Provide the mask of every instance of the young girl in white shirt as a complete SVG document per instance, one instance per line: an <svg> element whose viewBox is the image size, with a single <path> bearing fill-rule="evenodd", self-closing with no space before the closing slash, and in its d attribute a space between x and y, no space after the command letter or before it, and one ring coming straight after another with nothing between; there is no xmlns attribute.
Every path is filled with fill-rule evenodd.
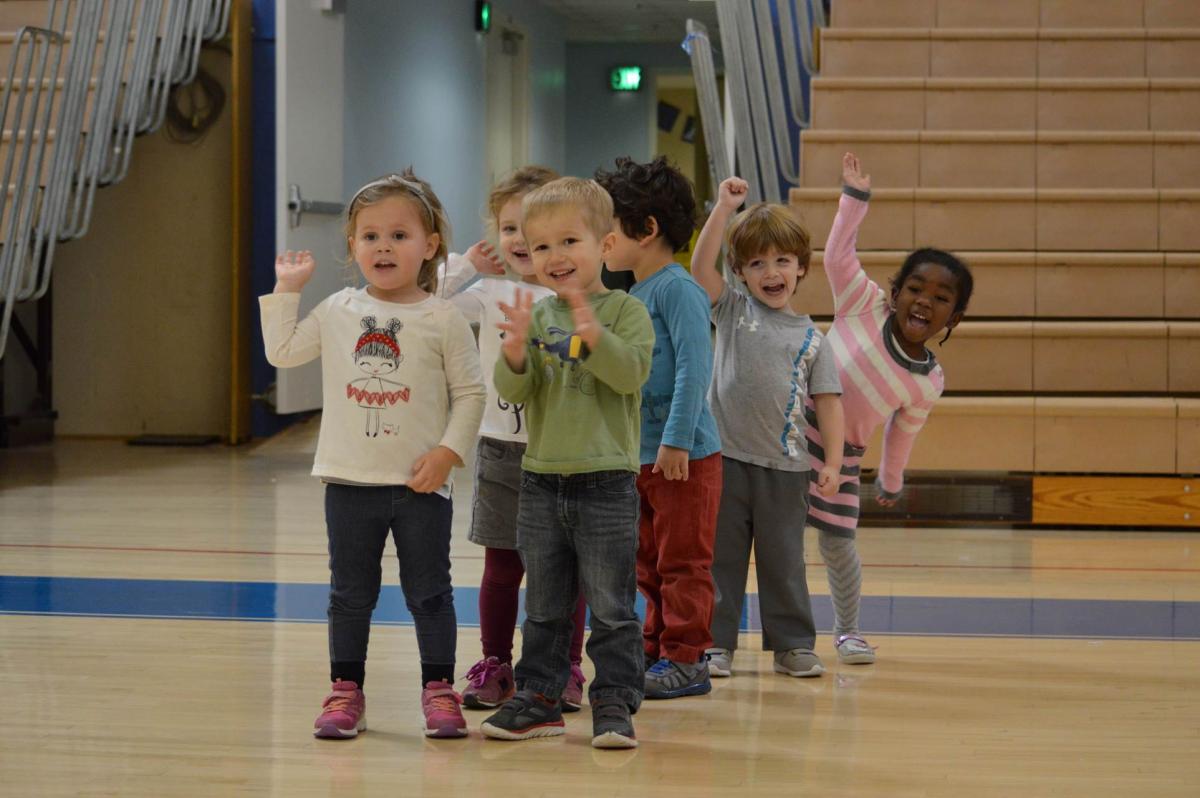
<svg viewBox="0 0 1200 798"><path fill-rule="evenodd" d="M438 264L446 254L449 226L442 205L428 184L409 171L376 179L359 190L347 207L347 249L368 284L363 288L347 288L327 298L298 322L300 292L316 268L310 252L289 252L277 258L275 292L260 299L267 358L275 367L294 367L322 357L323 411L313 474L326 482L325 504L331 577L328 620L332 688L314 725L315 737L351 738L366 728L363 686L371 616L380 592L382 555L389 531L395 540L405 603L415 622L421 665L424 735L432 737L463 737L467 733L458 695L453 689L457 627L450 576L451 468L460 465L479 428L486 396L471 328L452 304L435 296Z"/></svg>
<svg viewBox="0 0 1200 798"><path fill-rule="evenodd" d="M514 694L512 648L524 567L517 550L516 523L522 461L527 441L524 405L507 402L499 396L492 381L492 367L499 356L503 334L496 326L506 320L497 303L516 306L515 291L519 288L537 300L554 293L538 283L520 227L522 200L527 193L559 177L554 171L537 165L520 168L494 187L488 201L490 221L496 226L501 262L483 242L472 247L464 256L450 255L441 291L473 322L479 323L479 347L488 399L477 450L476 489L469 540L485 547L485 562L479 597L482 657L468 672L463 697L466 707L482 709L498 707ZM563 711L577 711L581 706L585 679L581 669L586 603L581 598L577 604L570 652L572 667L563 696Z"/></svg>

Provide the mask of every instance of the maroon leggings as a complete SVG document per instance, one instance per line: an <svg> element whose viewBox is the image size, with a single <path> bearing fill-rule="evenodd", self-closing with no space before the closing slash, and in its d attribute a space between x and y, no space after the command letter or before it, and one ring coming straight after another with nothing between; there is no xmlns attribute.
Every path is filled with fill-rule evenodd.
<svg viewBox="0 0 1200 798"><path fill-rule="evenodd" d="M501 662L511 662L513 641L519 601L519 589L525 570L518 552L514 550L486 547L484 570L479 593L479 604L482 648L484 657L496 656ZM581 664L586 618L586 603L581 593L576 608L570 654L571 663L577 665Z"/></svg>

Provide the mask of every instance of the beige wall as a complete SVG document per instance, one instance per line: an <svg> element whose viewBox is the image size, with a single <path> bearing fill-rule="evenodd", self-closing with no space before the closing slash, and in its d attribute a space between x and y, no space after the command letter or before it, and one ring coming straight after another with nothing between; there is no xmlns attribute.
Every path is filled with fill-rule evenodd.
<svg viewBox="0 0 1200 798"><path fill-rule="evenodd" d="M230 376L230 110L228 99L220 118L198 145L173 142L164 129L136 140L130 172L122 183L97 191L91 227L86 237L58 246L54 268L54 403L60 414L56 430L58 435L221 434L227 432ZM204 52L201 65L229 88L230 56L221 51Z"/></svg>

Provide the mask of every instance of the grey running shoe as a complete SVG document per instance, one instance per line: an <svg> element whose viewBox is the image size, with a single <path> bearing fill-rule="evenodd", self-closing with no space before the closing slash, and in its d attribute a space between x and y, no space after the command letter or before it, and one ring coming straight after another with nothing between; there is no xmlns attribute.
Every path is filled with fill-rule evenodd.
<svg viewBox="0 0 1200 798"><path fill-rule="evenodd" d="M814 677L819 676L824 672L824 668L819 657L810 649L794 649L774 653L774 671L796 677Z"/></svg>
<svg viewBox="0 0 1200 798"><path fill-rule="evenodd" d="M732 661L734 654L732 650L720 648L711 648L706 651L706 655L708 660L708 669L711 676L721 678L732 676Z"/></svg>
<svg viewBox="0 0 1200 798"><path fill-rule="evenodd" d="M645 699L667 699L688 696L709 694L712 690L707 660L703 659L696 663L683 663L664 658L654 664L645 674L644 691Z"/></svg>
<svg viewBox="0 0 1200 798"><path fill-rule="evenodd" d="M593 732L592 747L600 749L621 749L634 748L638 746L629 709L624 700L612 697L606 697L590 701L593 720Z"/></svg>
<svg viewBox="0 0 1200 798"><path fill-rule="evenodd" d="M837 638L835 644L838 657L840 662L846 664L871 664L875 662L875 649L860 636L856 635L842 635Z"/></svg>
<svg viewBox="0 0 1200 798"><path fill-rule="evenodd" d="M565 731L560 702L551 700L530 690L520 690L497 711L481 724L481 731L488 737L505 740L516 740L563 735Z"/></svg>

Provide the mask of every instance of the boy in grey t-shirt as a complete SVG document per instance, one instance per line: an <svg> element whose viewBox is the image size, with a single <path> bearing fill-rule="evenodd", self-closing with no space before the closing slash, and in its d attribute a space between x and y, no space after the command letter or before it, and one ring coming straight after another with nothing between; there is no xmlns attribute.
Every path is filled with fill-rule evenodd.
<svg viewBox="0 0 1200 798"><path fill-rule="evenodd" d="M819 676L824 668L814 651L815 631L805 573L803 547L809 480L816 478L818 493L834 502L839 486L844 432L840 384L832 351L807 315L798 315L789 307L793 293L807 272L810 255L809 236L785 206L758 203L737 216L728 230L727 265L748 293L736 292L716 270L722 232L732 212L742 203L747 186L737 177L722 182L718 201L697 242L692 260L693 276L709 294L717 337L710 401L722 442L724 476L712 571L716 594L709 665L712 676L730 676L745 590L751 545L755 552L764 649L774 651L774 671L794 676ZM812 474L808 455L806 405L815 416L829 458L820 472Z"/></svg>

